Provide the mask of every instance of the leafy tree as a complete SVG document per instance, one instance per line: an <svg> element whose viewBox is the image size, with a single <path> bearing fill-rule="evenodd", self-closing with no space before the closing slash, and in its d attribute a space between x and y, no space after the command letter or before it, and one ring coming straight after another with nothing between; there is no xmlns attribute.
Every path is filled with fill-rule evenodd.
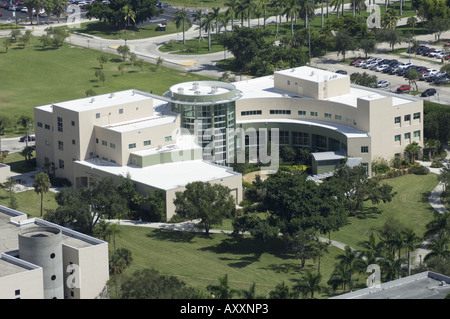
<svg viewBox="0 0 450 319"><path fill-rule="evenodd" d="M3 44L5 48L5 51L7 54L8 50L8 49L11 45L11 38L5 38L3 42Z"/></svg>
<svg viewBox="0 0 450 319"><path fill-rule="evenodd" d="M432 19L428 21L426 25L429 30L437 35L437 41L440 41L440 38L442 34L450 29L450 22L448 17L433 17Z"/></svg>
<svg viewBox="0 0 450 319"><path fill-rule="evenodd" d="M104 70L99 69L95 71L95 75L103 84L104 86L106 79L106 77L103 71Z"/></svg>
<svg viewBox="0 0 450 319"><path fill-rule="evenodd" d="M305 231L301 230L297 231L293 236L286 236L288 241L289 249L295 256L297 258L301 260L301 267L304 268L306 261L314 256L314 231L311 229Z"/></svg>
<svg viewBox="0 0 450 319"><path fill-rule="evenodd" d="M132 256L131 251L125 248L121 248L119 249L114 251L110 258L109 262L110 274L114 276L116 293L117 297L118 295L118 286L119 288L118 279L118 275L122 274L125 269L128 268L133 260Z"/></svg>
<svg viewBox="0 0 450 319"><path fill-rule="evenodd" d="M377 81L378 83L377 76L375 75L371 75L366 72L361 73L357 72L350 74L350 81L353 83L364 86L371 87L376 87Z"/></svg>
<svg viewBox="0 0 450 319"><path fill-rule="evenodd" d="M390 28L386 28L388 29L381 29L377 31L377 40L380 42L387 42L389 43L392 50L394 50L396 44L400 44L402 41L402 39L398 30Z"/></svg>
<svg viewBox="0 0 450 319"><path fill-rule="evenodd" d="M16 197L15 198L14 188L17 183L17 181L13 178L10 175L5 182L5 187L9 195L9 207L13 209L17 209L18 207L18 203Z"/></svg>
<svg viewBox="0 0 450 319"><path fill-rule="evenodd" d="M124 299L194 299L205 298L204 294L196 289L187 286L184 282L173 276L162 275L158 270L146 268L144 269L134 271L131 276L125 278L125 279L121 286L121 298Z"/></svg>
<svg viewBox="0 0 450 319"><path fill-rule="evenodd" d="M341 30L336 33L335 40L336 46L335 48L338 54L342 54L343 58L344 61L345 59L346 52L356 50L357 46L356 42L353 37L349 35L347 31L343 30Z"/></svg>
<svg viewBox="0 0 450 319"><path fill-rule="evenodd" d="M270 291L269 294L269 299L296 299L298 296L298 291L295 290L291 290L283 281L282 283L277 285L274 290Z"/></svg>
<svg viewBox="0 0 450 319"><path fill-rule="evenodd" d="M411 69L406 72L405 77L407 79L410 86L413 85L415 85L416 89L417 92L418 90L417 82L419 79L420 75L418 71L414 69Z"/></svg>
<svg viewBox="0 0 450 319"><path fill-rule="evenodd" d="M232 299L234 295L239 291L236 290L231 288L228 283L228 276L226 273L223 277L219 277L218 279L219 283L216 285L209 285L205 288L210 292L213 297L213 298L222 299Z"/></svg>
<svg viewBox="0 0 450 319"><path fill-rule="evenodd" d="M34 189L36 193L41 195L41 202L40 215L42 218L43 214L43 197L44 193L48 192L51 185L49 175L43 171L42 171L34 175Z"/></svg>
<svg viewBox="0 0 450 319"><path fill-rule="evenodd" d="M109 60L108 56L105 54L103 54L97 58L98 61L100 65L100 68L103 69L103 65L107 63Z"/></svg>
<svg viewBox="0 0 450 319"><path fill-rule="evenodd" d="M368 53L369 54L376 52L376 42L374 39L370 38L363 38L359 43L359 47L365 54L366 58L368 57Z"/></svg>
<svg viewBox="0 0 450 319"><path fill-rule="evenodd" d="M235 200L228 187L218 184L214 184L199 182L193 182L186 185L185 191L181 192L176 192L176 197L174 201L176 208L176 212L181 215L191 219L200 219L207 236L209 236L209 231L212 225L217 224L221 224L223 218L232 216L235 210Z"/></svg>
<svg viewBox="0 0 450 319"><path fill-rule="evenodd" d="M130 54L130 50L129 46L125 45L121 45L117 47L117 51L122 57L124 62L125 61L126 61L127 56Z"/></svg>

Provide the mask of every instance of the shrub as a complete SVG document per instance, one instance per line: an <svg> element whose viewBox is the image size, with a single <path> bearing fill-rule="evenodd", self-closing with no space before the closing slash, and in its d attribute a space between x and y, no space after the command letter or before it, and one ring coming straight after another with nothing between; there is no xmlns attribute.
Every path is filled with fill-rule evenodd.
<svg viewBox="0 0 450 319"><path fill-rule="evenodd" d="M412 166L408 169L408 173L409 172L416 175L426 175L430 172L429 169L423 166Z"/></svg>

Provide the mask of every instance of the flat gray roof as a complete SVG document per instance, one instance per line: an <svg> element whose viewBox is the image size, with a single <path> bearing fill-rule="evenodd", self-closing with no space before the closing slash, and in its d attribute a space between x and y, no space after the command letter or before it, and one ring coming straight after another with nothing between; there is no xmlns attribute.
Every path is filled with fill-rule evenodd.
<svg viewBox="0 0 450 319"><path fill-rule="evenodd" d="M355 291L337 296L329 299L444 299L450 292L450 277L429 271L420 273L385 283L383 283L377 287L376 286Z"/></svg>

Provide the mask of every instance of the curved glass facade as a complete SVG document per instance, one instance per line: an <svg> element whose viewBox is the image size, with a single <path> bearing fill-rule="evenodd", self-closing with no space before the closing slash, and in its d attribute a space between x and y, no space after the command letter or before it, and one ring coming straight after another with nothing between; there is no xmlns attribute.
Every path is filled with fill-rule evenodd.
<svg viewBox="0 0 450 319"><path fill-rule="evenodd" d="M235 107L235 101L240 97L240 93L232 84L215 81L201 81L197 82L188 82L175 85L171 87L170 91L166 93L171 99L171 110L181 115L181 128L186 129L191 134L195 135L197 143L203 148L204 159L222 165L227 164L227 159L234 158L235 145L234 140L234 133L236 124Z"/></svg>

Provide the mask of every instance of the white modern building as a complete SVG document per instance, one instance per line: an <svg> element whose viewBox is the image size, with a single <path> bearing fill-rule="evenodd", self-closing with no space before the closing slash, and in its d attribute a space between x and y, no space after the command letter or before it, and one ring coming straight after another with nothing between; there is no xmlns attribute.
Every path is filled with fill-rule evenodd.
<svg viewBox="0 0 450 319"><path fill-rule="evenodd" d="M36 158L38 167L54 167L56 176L69 179L76 187L88 185L90 178L106 176L131 176L139 190L162 189L166 192L167 220L175 213L173 204L174 194L190 182L201 181L225 184L230 188L238 204L242 199L242 175L230 170L229 165L245 147L262 147L263 134L269 142L276 140L278 146L307 147L313 151L315 173L320 174L333 169L333 163L342 159L352 159L352 163L364 165L370 175L372 161L379 159L390 160L396 156L402 156L407 145L415 141L423 147L423 101L412 97L351 85L349 76L309 67L301 67L276 72L272 75L233 83L213 81L187 82L174 85L161 96L134 90L129 90L35 107Z"/></svg>
<svg viewBox="0 0 450 319"><path fill-rule="evenodd" d="M98 239L37 218L28 219L26 214L0 205L0 299L91 299L108 297L107 283L109 275L108 243Z"/></svg>

